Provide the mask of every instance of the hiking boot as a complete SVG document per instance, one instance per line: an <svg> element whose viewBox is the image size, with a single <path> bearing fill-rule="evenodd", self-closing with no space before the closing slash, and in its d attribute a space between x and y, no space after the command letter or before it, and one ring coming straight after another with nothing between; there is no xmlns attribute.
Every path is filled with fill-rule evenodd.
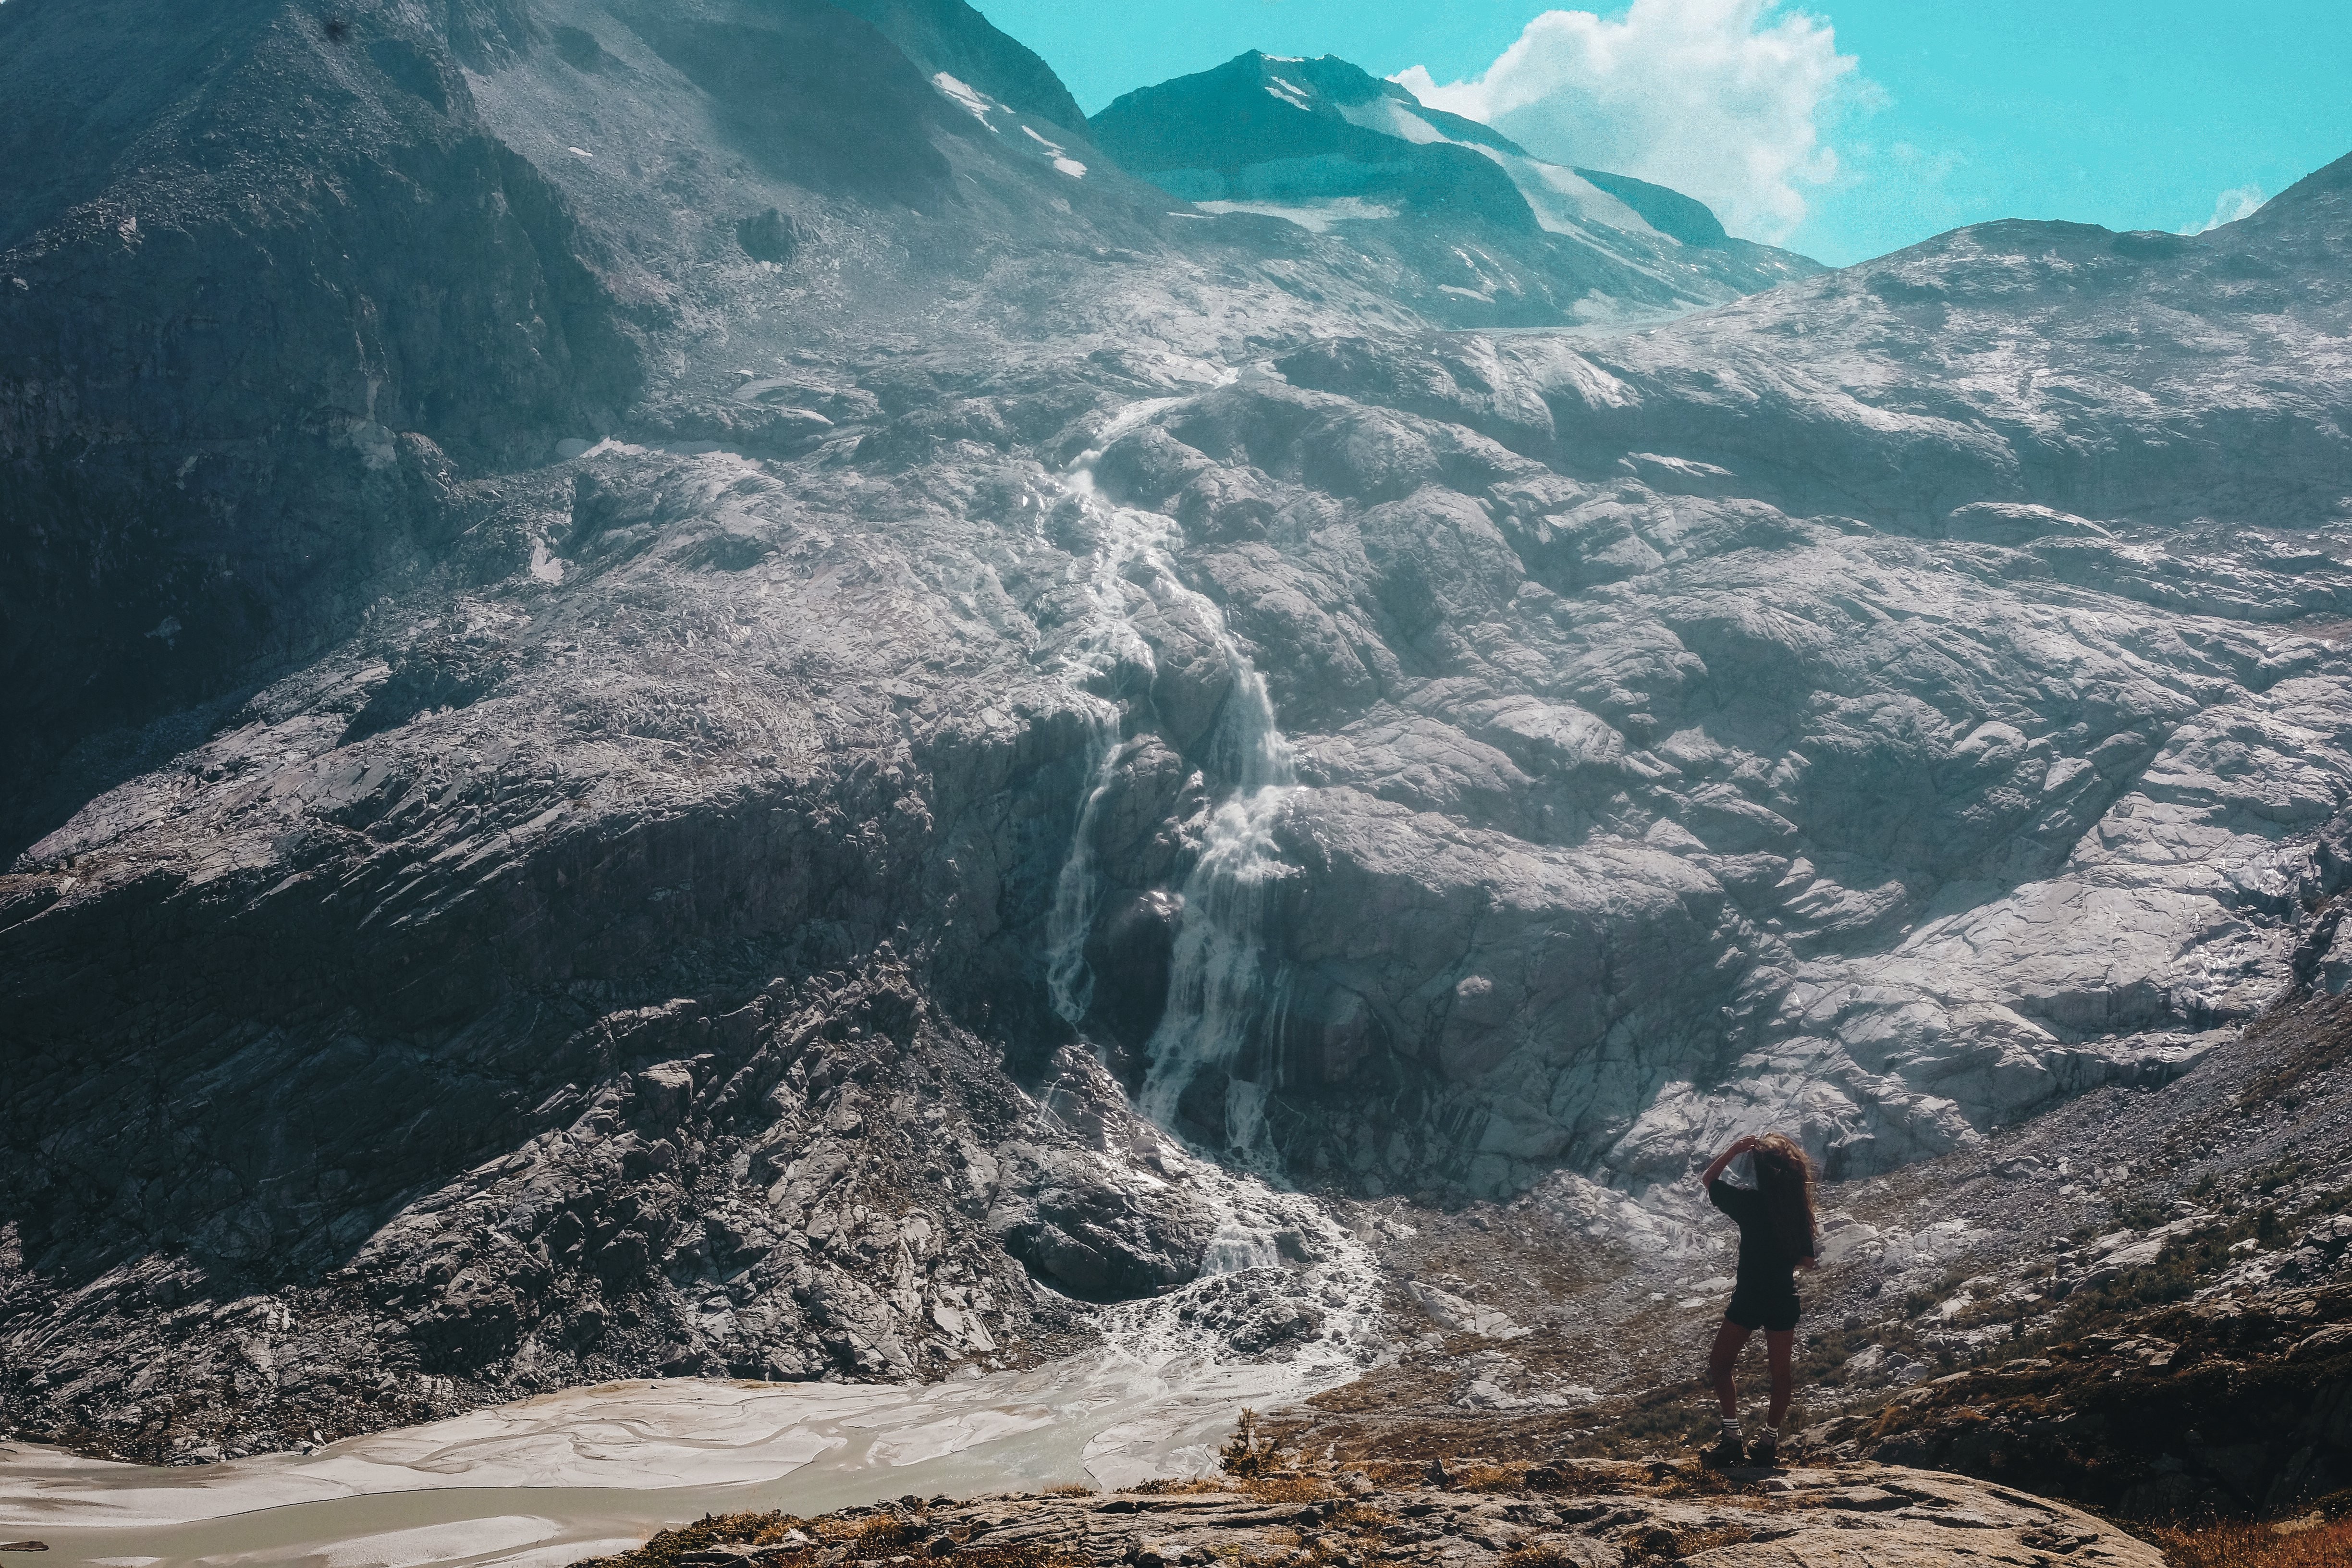
<svg viewBox="0 0 2352 1568"><path fill-rule="evenodd" d="M1776 1438L1768 1429L1747 1446L1748 1463L1759 1468L1774 1468L1778 1461L1778 1443Z"/></svg>
<svg viewBox="0 0 2352 1568"><path fill-rule="evenodd" d="M1727 1436L1722 1437L1715 1447L1702 1455L1702 1463L1719 1468L1732 1468L1741 1465L1746 1458L1746 1449L1740 1438Z"/></svg>

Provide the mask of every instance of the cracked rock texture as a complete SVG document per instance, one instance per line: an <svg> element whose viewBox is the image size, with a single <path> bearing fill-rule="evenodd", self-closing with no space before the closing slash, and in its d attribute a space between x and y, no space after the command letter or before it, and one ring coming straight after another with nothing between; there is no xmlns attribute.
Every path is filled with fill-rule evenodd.
<svg viewBox="0 0 2352 1568"><path fill-rule="evenodd" d="M659 1534L640 1552L594 1561L618 1568L668 1562L705 1568L731 1563L840 1565L898 1552L996 1564L1022 1560L1161 1568L1219 1562L1485 1564L1510 1561L1603 1568L1673 1560L1715 1568L1975 1563L2035 1568L2056 1560L2116 1568L2163 1568L2161 1552L2102 1520L1988 1483L1881 1464L1714 1475L1693 1463L1577 1461L1555 1464L1443 1462L1418 1486L1414 1465L1362 1460L1332 1479L1287 1476L1229 1490L1208 1484L1077 1497L1002 1496L962 1502L916 1500L797 1521L780 1515L732 1515Z"/></svg>
<svg viewBox="0 0 2352 1568"><path fill-rule="evenodd" d="M352 9L0 6L0 96L43 107L0 128L0 981L10 1079L0 1161L0 1399L15 1431L149 1457L205 1458L625 1372L895 1377L1051 1352L1103 1301L1181 1286L1231 1252L1165 1134L1309 1185L1445 1201L1648 1187L1736 1127L1790 1124L1845 1179L1957 1152L2071 1097L2177 1078L2292 984L2336 987L2352 744L2346 282L2352 163L2321 171L2250 218L2193 239L2048 224L1985 226L1635 335L1457 332L1378 239L1190 208L1107 156L1034 58L963 7L772 0L475 0Z"/></svg>

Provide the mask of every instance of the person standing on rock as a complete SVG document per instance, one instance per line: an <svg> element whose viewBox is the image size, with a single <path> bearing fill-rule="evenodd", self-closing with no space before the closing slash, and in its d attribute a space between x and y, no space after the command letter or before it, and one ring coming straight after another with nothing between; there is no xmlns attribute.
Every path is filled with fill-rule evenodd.
<svg viewBox="0 0 2352 1568"><path fill-rule="evenodd" d="M1777 1460L1780 1429L1791 1400L1794 1329L1801 1310L1793 1273L1813 1268L1817 1250L1814 1169L1801 1146L1781 1133L1742 1137L1716 1157L1699 1178L1712 1204L1738 1225L1739 1243L1734 1290L1711 1349L1707 1369L1721 1413L1721 1439L1706 1458L1727 1466L1746 1458L1767 1467ZM1751 1446L1743 1443L1733 1371L1740 1352L1754 1331L1765 1331L1770 1382L1768 1425ZM1726 1168L1741 1154L1752 1154L1758 1185L1752 1190L1723 1180Z"/></svg>

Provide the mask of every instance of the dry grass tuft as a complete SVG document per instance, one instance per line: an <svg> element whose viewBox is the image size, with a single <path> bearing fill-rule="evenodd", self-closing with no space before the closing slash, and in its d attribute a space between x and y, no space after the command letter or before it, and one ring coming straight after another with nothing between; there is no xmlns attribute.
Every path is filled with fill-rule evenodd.
<svg viewBox="0 0 2352 1568"><path fill-rule="evenodd" d="M1582 1568L1581 1561L1564 1552L1557 1545L1538 1544L1519 1549L1507 1554L1501 1559L1500 1568Z"/></svg>
<svg viewBox="0 0 2352 1568"><path fill-rule="evenodd" d="M1139 1495L1194 1495L1234 1490L1231 1483L1209 1479L1183 1479L1162 1478L1147 1480L1127 1489Z"/></svg>
<svg viewBox="0 0 2352 1568"><path fill-rule="evenodd" d="M926 1525L892 1514L880 1514L859 1521L851 1532L850 1548L852 1556L886 1555L897 1552L927 1538L931 1533Z"/></svg>
<svg viewBox="0 0 2352 1568"><path fill-rule="evenodd" d="M931 1532L926 1525L887 1513L854 1520L807 1521L779 1512L715 1515L677 1529L661 1531L635 1551L583 1564L579 1568L675 1568L685 1555L728 1544L773 1547L774 1551L758 1560L772 1568L803 1568L813 1561L810 1548L784 1546L785 1535L796 1530L811 1534L819 1544L842 1552L850 1562L870 1563L899 1554ZM962 1550L956 1556L957 1568L1084 1568L1087 1560L1080 1554L1034 1546Z"/></svg>
<svg viewBox="0 0 2352 1568"><path fill-rule="evenodd" d="M1378 1486L1386 1489L1399 1489L1415 1484L1425 1474L1425 1466L1409 1461L1365 1458L1352 1461L1353 1467Z"/></svg>
<svg viewBox="0 0 2352 1568"><path fill-rule="evenodd" d="M1288 1473L1278 1473L1237 1479L1227 1484L1262 1501L1275 1503L1297 1503L1318 1502L1347 1495L1328 1479Z"/></svg>
<svg viewBox="0 0 2352 1568"><path fill-rule="evenodd" d="M1524 1464L1506 1464L1475 1463L1459 1471L1450 1473L1453 1489L1478 1492L1514 1491L1523 1489L1528 1466Z"/></svg>
<svg viewBox="0 0 2352 1568"><path fill-rule="evenodd" d="M1653 1526L1636 1531L1623 1541L1626 1555L1635 1563L1675 1560L1681 1555L1680 1534L1662 1526Z"/></svg>
<svg viewBox="0 0 2352 1568"><path fill-rule="evenodd" d="M785 1518L782 1514L741 1514L707 1517L692 1524L657 1533L642 1548L618 1556L593 1560L581 1568L672 1568L681 1555L719 1544L750 1541L763 1530Z"/></svg>
<svg viewBox="0 0 2352 1568"><path fill-rule="evenodd" d="M1676 1562L1721 1546L1743 1544L1754 1540L1754 1532L1738 1525L1675 1530L1657 1525L1639 1531L1624 1543L1633 1562Z"/></svg>
<svg viewBox="0 0 2352 1568"><path fill-rule="evenodd" d="M2146 1528L2142 1533L2163 1550L2176 1568L2342 1568L2352 1562L2352 1518L2315 1523L2302 1520L2280 1524L2231 1521L2194 1526Z"/></svg>
<svg viewBox="0 0 2352 1568"><path fill-rule="evenodd" d="M1092 1568L1091 1560L1081 1552L1066 1549L1050 1549L1034 1544L1005 1547L967 1547L958 1551L951 1561L960 1568Z"/></svg>
<svg viewBox="0 0 2352 1568"><path fill-rule="evenodd" d="M1095 1495L1097 1489L1091 1485L1081 1482L1068 1482L1052 1485L1042 1489L1043 1495L1064 1497L1079 1497Z"/></svg>
<svg viewBox="0 0 2352 1568"><path fill-rule="evenodd" d="M1717 1470L1696 1463L1675 1466L1654 1467L1651 1485L1645 1489L1661 1498L1705 1497L1722 1498L1739 1493L1739 1486Z"/></svg>
<svg viewBox="0 0 2352 1568"><path fill-rule="evenodd" d="M1754 1539L1754 1531L1732 1524L1704 1529L1686 1530L1675 1532L1675 1558L1686 1558L1717 1547L1748 1543Z"/></svg>

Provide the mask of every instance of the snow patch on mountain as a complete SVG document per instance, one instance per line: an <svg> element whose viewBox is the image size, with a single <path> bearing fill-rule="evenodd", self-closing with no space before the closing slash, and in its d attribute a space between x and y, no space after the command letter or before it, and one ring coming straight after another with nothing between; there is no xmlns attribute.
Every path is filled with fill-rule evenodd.
<svg viewBox="0 0 2352 1568"><path fill-rule="evenodd" d="M1442 143L1465 147L1493 160L1510 175L1543 228L1561 235L1586 236L1592 226L1664 237L1633 208L1566 167L1445 133L1408 101L1384 95L1363 102L1339 106L1339 112L1352 124L1420 146Z"/></svg>
<svg viewBox="0 0 2352 1568"><path fill-rule="evenodd" d="M996 129L989 121L990 112L1004 112L1003 107L949 73L942 71L934 74L933 83L942 94L971 114L992 131Z"/></svg>
<svg viewBox="0 0 2352 1568"><path fill-rule="evenodd" d="M1339 196L1325 199L1289 204L1270 202L1204 201L1194 204L1203 212L1218 215L1248 214L1278 218L1318 234L1330 232L1335 225L1347 222L1391 220L1398 216L1400 209L1355 196Z"/></svg>

